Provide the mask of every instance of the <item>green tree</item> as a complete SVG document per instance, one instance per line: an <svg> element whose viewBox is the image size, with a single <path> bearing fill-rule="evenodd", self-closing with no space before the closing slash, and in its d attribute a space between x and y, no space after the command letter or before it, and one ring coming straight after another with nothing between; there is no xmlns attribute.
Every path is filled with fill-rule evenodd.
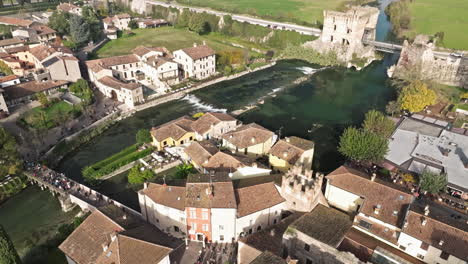
<svg viewBox="0 0 468 264"><path fill-rule="evenodd" d="M146 143L150 143L152 140L152 138L149 130L147 129L139 129L136 135L136 139L137 143L141 144Z"/></svg>
<svg viewBox="0 0 468 264"><path fill-rule="evenodd" d="M17 252L12 242L2 225L0 225L0 263L5 264L19 264L22 262L21 261Z"/></svg>
<svg viewBox="0 0 468 264"><path fill-rule="evenodd" d="M79 80L71 85L69 89L74 94L78 96L84 100L84 104L88 105L92 102L93 98L93 93L87 81L83 79L79 79Z"/></svg>
<svg viewBox="0 0 468 264"><path fill-rule="evenodd" d="M432 194L436 194L445 189L447 185L447 178L445 174L441 174L425 170L420 176L420 186L422 190Z"/></svg>
<svg viewBox="0 0 468 264"><path fill-rule="evenodd" d="M189 30L193 31L199 34L209 33L209 27L208 23L204 20L203 14L197 13L196 13L191 16L191 17L188 24Z"/></svg>
<svg viewBox="0 0 468 264"><path fill-rule="evenodd" d="M40 93L38 93L37 96L38 101L40 102L43 107L47 107L50 103L49 100L44 92Z"/></svg>
<svg viewBox="0 0 468 264"><path fill-rule="evenodd" d="M130 25L128 26L132 29L137 29L139 27L137 21L135 20L131 20L128 25Z"/></svg>
<svg viewBox="0 0 468 264"><path fill-rule="evenodd" d="M9 68L7 64L6 64L2 61L0 61L0 72L5 74L8 75L12 75L13 73L13 71Z"/></svg>
<svg viewBox="0 0 468 264"><path fill-rule="evenodd" d="M363 128L368 131L372 132L385 138L389 138L394 130L395 129L395 125L393 121L388 118L381 112L375 110L371 110L365 114L365 119L363 124Z"/></svg>
<svg viewBox="0 0 468 264"><path fill-rule="evenodd" d="M49 19L48 26L55 30L58 33L63 36L64 35L68 35L70 34L70 30L69 19L70 15L66 12L62 12L54 11L50 18Z"/></svg>
<svg viewBox="0 0 468 264"><path fill-rule="evenodd" d="M387 114L388 114L392 116L397 112L399 111L400 107L397 102L398 101L391 101L386 105L385 109Z"/></svg>
<svg viewBox="0 0 468 264"><path fill-rule="evenodd" d="M182 13L181 14L178 18L176 26L179 27L183 28L184 27L188 27L190 19L192 15L191 11L187 8L184 8Z"/></svg>
<svg viewBox="0 0 468 264"><path fill-rule="evenodd" d="M89 37L88 41L90 40L94 40L94 41L98 40L101 34L103 29L102 26L99 16L95 10L90 6L84 6L82 9L82 16L85 21L86 21L86 25L88 26Z"/></svg>
<svg viewBox="0 0 468 264"><path fill-rule="evenodd" d="M70 22L70 35L72 39L72 41L78 44L79 45L81 45L87 42L90 38L89 26L85 19L79 16L75 15L71 15Z"/></svg>
<svg viewBox="0 0 468 264"><path fill-rule="evenodd" d="M181 164L176 167L176 175L175 175L177 179L186 179L189 174L193 171L193 166L190 164Z"/></svg>
<svg viewBox="0 0 468 264"><path fill-rule="evenodd" d="M140 169L144 167L140 164L131 169L127 177L128 177L128 182L135 185L137 184L141 184L147 181L154 179L155 175L153 171L149 169L142 170Z"/></svg>
<svg viewBox="0 0 468 264"><path fill-rule="evenodd" d="M9 133L2 127L0 127L0 162L0 175L0 179L5 176L10 174L11 175L17 174L21 171L22 167L22 162L20 159L17 149L17 143L14 137Z"/></svg>
<svg viewBox="0 0 468 264"><path fill-rule="evenodd" d="M374 163L382 161L384 157L388 150L388 143L386 139L372 132L363 129L359 129L352 127L348 127L343 133L340 138L339 149L338 147L339 152L348 158L354 161L361 162L374 162Z"/></svg>
<svg viewBox="0 0 468 264"><path fill-rule="evenodd" d="M436 94L434 91L428 88L427 84L421 81L414 81L409 84L403 87L400 93L398 98L398 102L401 110L407 110L411 112L418 112L422 110L427 106L435 104L437 99Z"/></svg>

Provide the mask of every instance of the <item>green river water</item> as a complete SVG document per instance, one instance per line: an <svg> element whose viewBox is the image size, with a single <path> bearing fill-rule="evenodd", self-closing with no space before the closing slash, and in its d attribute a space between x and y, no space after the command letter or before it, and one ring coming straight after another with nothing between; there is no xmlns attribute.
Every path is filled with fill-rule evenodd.
<svg viewBox="0 0 468 264"><path fill-rule="evenodd" d="M237 118L246 123L255 122L283 136L298 136L313 140L315 144L314 170L328 172L339 166L344 160L336 150L338 138L344 128L351 125L359 125L367 111L371 109L383 110L388 101L394 98L394 89L388 85L386 69L397 60L394 56L386 55L383 61L375 62L360 72L338 67L324 68L301 61L280 61L273 67L243 76L237 79L220 83L197 91L181 100L171 102L139 112L115 125L98 137L65 158L57 169L74 179L82 182L81 169L85 166L107 157L134 143L136 131L141 128L150 128L186 114L192 114L199 111L222 110L232 111L256 102L261 98L265 101L255 109L243 114ZM58 201L47 192L42 192L36 187L30 187L0 206L0 224L4 225L12 238L22 257L42 243L44 239L35 239L40 233L46 237L53 235L59 223L70 221L75 213L62 214ZM138 210L137 194L126 185L126 172L104 182L100 188L101 192ZM377 39L384 40L390 27L385 15L381 14L379 21ZM299 84L292 84L296 79L309 75L308 80ZM62 263L63 258L53 263ZM385 4L391 0L384 0Z"/></svg>

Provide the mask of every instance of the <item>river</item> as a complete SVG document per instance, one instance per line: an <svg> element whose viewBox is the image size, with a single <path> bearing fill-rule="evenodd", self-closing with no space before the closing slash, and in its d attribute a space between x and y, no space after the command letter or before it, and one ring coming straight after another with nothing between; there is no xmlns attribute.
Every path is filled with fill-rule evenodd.
<svg viewBox="0 0 468 264"><path fill-rule="evenodd" d="M298 60L280 61L273 67L247 75L234 80L224 82L199 90L180 100L171 102L139 112L115 125L104 133L65 158L57 169L66 173L69 177L82 182L81 169L85 166L107 157L134 143L137 130L141 128L150 128L184 115L202 111L232 111L256 102L262 97L265 104L261 104L256 108L237 117L245 123L255 122L283 136L298 136L315 141L314 170L328 172L342 164L343 159L336 149L339 137L344 128L351 125L359 125L367 111L371 109L383 110L388 101L394 99L394 89L387 84L386 68L395 62L396 58L387 54L382 61L375 62L360 72L339 67L325 68ZM126 177L125 173L104 182L101 188L102 192L139 210L136 193L126 186ZM25 208L21 201L37 199L48 201L50 194L46 193L47 199L28 189L0 207L1 214L21 216L23 210L38 210L31 201L32 208ZM43 224L16 217L16 223L7 225L7 229L10 233L16 246L20 248L24 240L16 230L26 226L33 232L40 229ZM379 17L377 40L388 40L390 26L383 11ZM42 208L41 213L53 219L58 215L67 216L59 212L60 208ZM309 76L308 81L293 85L293 81L304 76ZM383 0L382 10L391 0ZM16 211L15 205L20 205Z"/></svg>

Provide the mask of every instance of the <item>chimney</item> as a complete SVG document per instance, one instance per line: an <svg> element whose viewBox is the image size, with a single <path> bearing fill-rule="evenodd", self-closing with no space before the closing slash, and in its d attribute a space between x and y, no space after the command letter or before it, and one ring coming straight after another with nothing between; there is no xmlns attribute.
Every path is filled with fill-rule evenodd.
<svg viewBox="0 0 468 264"><path fill-rule="evenodd" d="M197 47L197 45L194 41L193 46L193 47Z"/></svg>
<svg viewBox="0 0 468 264"><path fill-rule="evenodd" d="M421 223L424 227L426 225L427 221L425 218L423 218Z"/></svg>
<svg viewBox="0 0 468 264"><path fill-rule="evenodd" d="M148 182L144 182L144 189L147 189L148 187Z"/></svg>
<svg viewBox="0 0 468 264"><path fill-rule="evenodd" d="M115 231L113 232L112 232L110 236L111 238L112 243L114 241L115 241L117 234L117 232Z"/></svg>
<svg viewBox="0 0 468 264"><path fill-rule="evenodd" d="M285 141L289 143L290 142L290 138L288 136L287 138L286 136Z"/></svg>
<svg viewBox="0 0 468 264"><path fill-rule="evenodd" d="M444 240L440 240L439 242L439 246L442 246L444 244Z"/></svg>
<svg viewBox="0 0 468 264"><path fill-rule="evenodd" d="M209 160L207 158L204 162L204 164L208 164Z"/></svg>
<svg viewBox="0 0 468 264"><path fill-rule="evenodd" d="M106 243L104 243L102 244L103 252L106 252L108 248L108 244Z"/></svg>
<svg viewBox="0 0 468 264"><path fill-rule="evenodd" d="M379 203L374 209L374 214L377 214L377 216L380 212L381 206Z"/></svg>
<svg viewBox="0 0 468 264"><path fill-rule="evenodd" d="M375 181L376 177L376 173L373 173L371 179L371 181Z"/></svg>
<svg viewBox="0 0 468 264"><path fill-rule="evenodd" d="M204 39L203 41L203 45L206 45L206 41Z"/></svg>
<svg viewBox="0 0 468 264"><path fill-rule="evenodd" d="M284 152L283 153L283 158L287 158L288 154L286 151Z"/></svg>
<svg viewBox="0 0 468 264"><path fill-rule="evenodd" d="M256 139L255 141L255 137L252 137L251 140L252 143L255 143Z"/></svg>
<svg viewBox="0 0 468 264"><path fill-rule="evenodd" d="M424 215L427 216L428 216L430 212L429 205L426 205L424 209Z"/></svg>

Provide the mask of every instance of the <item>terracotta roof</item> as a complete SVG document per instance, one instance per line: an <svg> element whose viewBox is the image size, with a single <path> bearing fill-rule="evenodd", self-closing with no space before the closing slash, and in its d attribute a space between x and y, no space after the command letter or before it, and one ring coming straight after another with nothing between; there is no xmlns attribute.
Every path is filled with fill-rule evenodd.
<svg viewBox="0 0 468 264"><path fill-rule="evenodd" d="M182 211L185 210L185 187L175 186L166 186L159 184L149 183L148 187L140 191L147 196L156 203L180 210Z"/></svg>
<svg viewBox="0 0 468 264"><path fill-rule="evenodd" d="M20 44L24 42L21 39L14 37L9 39L0 40L0 47L8 46L13 45Z"/></svg>
<svg viewBox="0 0 468 264"><path fill-rule="evenodd" d="M118 264L131 264L135 263L144 264L149 264L158 263L162 260L167 256L168 256L172 249L130 237L123 235L119 234L116 241L118 245L118 250L113 254L118 254Z"/></svg>
<svg viewBox="0 0 468 264"><path fill-rule="evenodd" d="M137 83L126 83L119 80L112 76L105 76L97 80L101 83L109 87L119 90L122 88L133 90L141 87L141 85Z"/></svg>
<svg viewBox="0 0 468 264"><path fill-rule="evenodd" d="M69 11L76 8L80 8L79 7L70 3L61 3L61 4L57 6L57 9L67 12L71 12Z"/></svg>
<svg viewBox="0 0 468 264"><path fill-rule="evenodd" d="M241 149L263 143L269 140L273 137L273 133L267 129L261 126L254 123L250 123L252 124L244 125L233 131L231 131L223 135L223 139L224 139L235 146Z"/></svg>
<svg viewBox="0 0 468 264"><path fill-rule="evenodd" d="M154 51L159 52L164 54L167 53L171 53L166 48L162 47L151 47L139 46L132 50L132 53L137 55L141 57L142 56L150 52Z"/></svg>
<svg viewBox="0 0 468 264"><path fill-rule="evenodd" d="M456 212L450 209L426 200L413 202L406 218L406 223L401 232L418 239L430 245L465 261L468 261L468 227L467 223L468 219L467 215ZM424 215L425 206L429 204L429 216ZM426 221L425 225L421 225L424 219ZM441 246L441 241L443 241Z"/></svg>
<svg viewBox="0 0 468 264"><path fill-rule="evenodd" d="M173 62L172 60L164 57L154 56L152 56L147 59L147 63L152 66L156 68L157 68L164 64L169 62Z"/></svg>
<svg viewBox="0 0 468 264"><path fill-rule="evenodd" d="M114 17L116 17L120 19L127 18L131 18L131 16L130 15L126 13L122 13L122 14L115 15Z"/></svg>
<svg viewBox="0 0 468 264"><path fill-rule="evenodd" d="M262 210L273 206L281 203L285 201L281 196L275 186L274 182L269 182L265 183L242 188L235 189L237 204L238 212L237 210L238 217L242 217Z"/></svg>
<svg viewBox="0 0 468 264"><path fill-rule="evenodd" d="M311 212L307 213L292 223L291 227L303 233L308 236L333 247L337 248L342 241L345 235L352 225L353 221L351 217L347 214L337 210L337 209L327 207L319 203Z"/></svg>
<svg viewBox="0 0 468 264"><path fill-rule="evenodd" d="M391 225L399 227L401 226L405 213L409 205L413 200L413 196L405 191L397 189L397 186L379 180L371 181L370 177L364 173L345 166L342 166L326 176L330 184L334 186L364 198L364 201L361 207L360 212L373 217ZM374 211L377 206L380 206L379 213L375 215Z"/></svg>
<svg viewBox="0 0 468 264"><path fill-rule="evenodd" d="M87 67L92 67L97 64L102 67L107 68L113 66L124 64L136 63L141 61L134 54L130 54L128 55L117 56L100 59L88 61L85 63L89 66Z"/></svg>
<svg viewBox="0 0 468 264"><path fill-rule="evenodd" d="M263 252L251 262L249 263L252 264L287 264L288 262L282 258L268 251L264 251L266 252Z"/></svg>
<svg viewBox="0 0 468 264"><path fill-rule="evenodd" d="M203 165L204 162L208 160L216 153L219 151L217 147L210 141L204 140L205 141L196 142L192 142L188 147L184 149L184 151L193 161L199 165Z"/></svg>
<svg viewBox="0 0 468 264"><path fill-rule="evenodd" d="M18 79L18 77L14 75L7 75L9 76L0 77L0 83L1 83L13 80Z"/></svg>
<svg viewBox="0 0 468 264"><path fill-rule="evenodd" d="M29 50L29 46L20 46L18 47L5 48L4 50L6 50L4 51L10 54L14 54L14 53L27 51Z"/></svg>
<svg viewBox="0 0 468 264"><path fill-rule="evenodd" d="M69 83L68 81L49 81L43 82L33 81L29 81L31 82L26 82L4 88L5 92L7 96L8 100L20 98L50 89L62 86Z"/></svg>
<svg viewBox="0 0 468 264"><path fill-rule="evenodd" d="M177 119L151 129L151 134L160 142L170 137L174 139L174 140L178 140L182 137L189 132L193 132L191 126L193 119L187 116L184 116Z"/></svg>
<svg viewBox="0 0 468 264"><path fill-rule="evenodd" d="M56 31L45 25L39 24L34 24L31 28L35 30L36 30L37 34L40 35L44 35L56 33Z"/></svg>
<svg viewBox="0 0 468 264"><path fill-rule="evenodd" d="M30 53L40 61L42 61L51 55L57 52L59 52L69 54L73 54L71 50L69 48L61 46L47 45L42 44L34 47L30 48Z"/></svg>
<svg viewBox="0 0 468 264"><path fill-rule="evenodd" d="M113 23L112 20L112 18L110 17L106 17L103 19L103 23L109 24Z"/></svg>
<svg viewBox="0 0 468 264"><path fill-rule="evenodd" d="M195 208L236 208L236 201L233 186L230 180L227 182L214 182L210 184L209 182L205 182L199 183L188 182L186 186L186 202L185 206Z"/></svg>
<svg viewBox="0 0 468 264"><path fill-rule="evenodd" d="M206 45L201 45L199 46L187 48L182 49L186 54L194 60L196 60L213 55L215 55L215 51L213 49Z"/></svg>
<svg viewBox="0 0 468 264"><path fill-rule="evenodd" d="M311 141L297 137L289 137L279 141L271 148L269 153L294 165L300 158L302 154L306 151L314 148L314 143Z"/></svg>
<svg viewBox="0 0 468 264"><path fill-rule="evenodd" d="M209 171L214 170L214 171L218 171L235 172L239 168L245 167L250 165L244 163L244 158L242 157L236 156L222 152L218 152L212 156L208 161L207 163L200 164Z"/></svg>
<svg viewBox="0 0 468 264"><path fill-rule="evenodd" d="M238 121L235 118L227 114L223 113L207 112L202 116L195 121L192 126L195 131L201 134L205 133L206 132L210 129L211 125L215 125L221 122L226 121Z"/></svg>
<svg viewBox="0 0 468 264"><path fill-rule="evenodd" d="M79 227L75 229L59 247L65 254L78 264L96 263L96 262L101 255L105 254L102 245L109 242L110 236L113 232L118 232L123 231L123 228L117 224L98 210L95 210L92 214L87 217Z"/></svg>
<svg viewBox="0 0 468 264"><path fill-rule="evenodd" d="M20 19L12 17L0 16L0 24L14 25L19 26L27 27L34 23L33 21Z"/></svg>

